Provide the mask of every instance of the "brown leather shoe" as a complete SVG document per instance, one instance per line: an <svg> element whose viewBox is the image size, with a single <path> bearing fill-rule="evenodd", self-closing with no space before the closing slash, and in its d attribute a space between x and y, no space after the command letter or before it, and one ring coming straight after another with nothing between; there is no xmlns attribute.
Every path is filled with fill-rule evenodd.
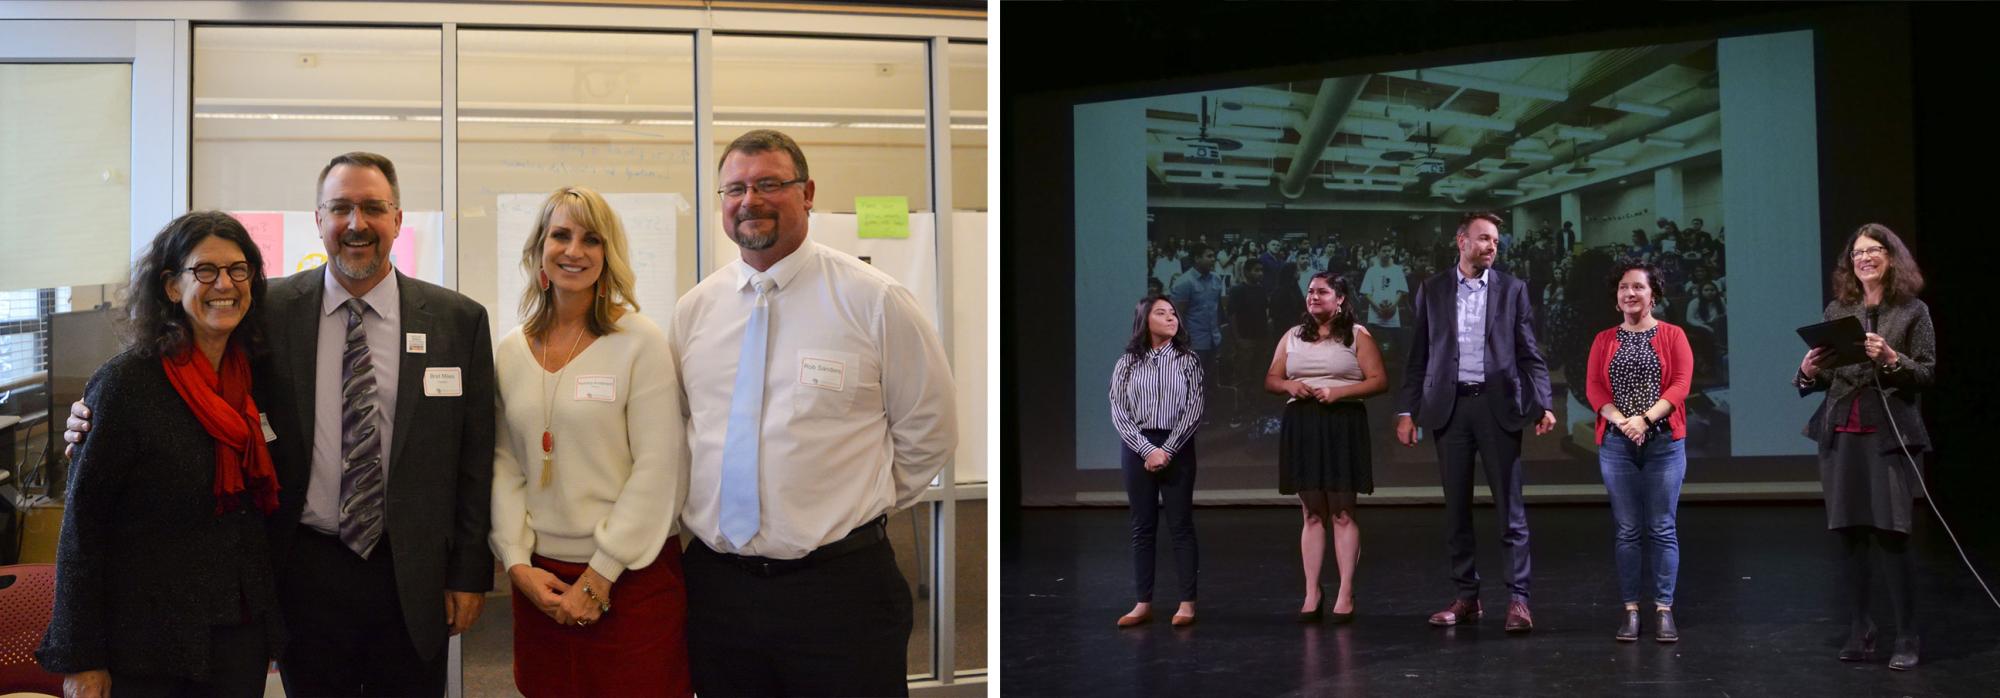
<svg viewBox="0 0 2000 698"><path fill-rule="evenodd" d="M1128 614L1120 617L1117 621L1117 627L1122 628L1127 628L1134 627L1149 622L1152 616L1149 610L1148 612L1139 614Z"/></svg>
<svg viewBox="0 0 2000 698"><path fill-rule="evenodd" d="M1533 622L1531 613L1525 601L1515 600L1510 603L1504 627L1505 631L1511 633L1524 633L1533 630Z"/></svg>
<svg viewBox="0 0 2000 698"><path fill-rule="evenodd" d="M1172 627L1184 627L1193 625L1196 621L1196 616L1190 614L1186 615L1180 614L1175 614L1171 620Z"/></svg>
<svg viewBox="0 0 2000 698"><path fill-rule="evenodd" d="M1447 608L1431 615L1428 622L1434 626L1445 627L1454 626L1462 622L1476 621L1484 616L1480 603L1477 599L1455 599Z"/></svg>

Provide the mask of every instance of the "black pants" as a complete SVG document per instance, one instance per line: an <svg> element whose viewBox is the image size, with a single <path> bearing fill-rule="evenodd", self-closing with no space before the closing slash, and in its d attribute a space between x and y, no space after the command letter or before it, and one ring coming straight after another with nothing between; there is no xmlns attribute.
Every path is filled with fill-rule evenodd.
<svg viewBox="0 0 2000 698"><path fill-rule="evenodd" d="M1858 629L1872 627L1870 581L1872 569L1879 569L1890 600L1895 637L1916 636L1914 583L1915 565L1907 548L1909 535L1895 531L1864 526L1836 528L1843 540L1845 580L1849 595L1851 627ZM1879 561L1871 561L1871 548L1879 554Z"/></svg>
<svg viewBox="0 0 2000 698"><path fill-rule="evenodd" d="M1165 467L1156 473L1145 470L1144 458L1127 447L1121 449L1123 478L1129 503L1136 600L1151 603L1153 596L1158 518L1163 504L1172 541L1180 585L1180 601L1195 601L1197 597L1198 547L1192 519L1193 495L1197 464L1195 441L1191 436L1181 451L1173 456ZM1171 431L1147 429L1141 431L1142 437L1156 446L1165 443Z"/></svg>
<svg viewBox="0 0 2000 698"><path fill-rule="evenodd" d="M447 652L437 647L429 660L420 655L409 636L396 587L391 546L386 534L366 561L353 553L336 538L302 527L296 532L286 573L281 578L280 595L290 639L279 664L286 694L295 698L311 696L441 696L446 689ZM443 617L425 620L442 623Z"/></svg>
<svg viewBox="0 0 2000 698"><path fill-rule="evenodd" d="M700 696L907 696L907 651L912 625L912 591L896 565L893 547L886 541L799 570L763 577L721 557L698 539L689 546L683 563L688 595L687 635L693 684Z"/></svg>
<svg viewBox="0 0 2000 698"><path fill-rule="evenodd" d="M1475 568L1475 539L1472 518L1472 494L1475 455L1481 463L1502 529L1503 558L1508 568L1507 585L1513 597L1524 601L1529 598L1530 561L1529 532L1522 497L1521 432L1506 430L1490 410L1485 396L1460 396L1456 401L1450 421L1435 435L1445 502L1445 527L1452 579L1460 599L1477 599L1481 580Z"/></svg>
<svg viewBox="0 0 2000 698"><path fill-rule="evenodd" d="M207 681L115 673L112 677L112 694L124 698L128 696L143 698L207 698L260 698L264 693L270 657L262 619L243 625L211 627L209 674Z"/></svg>

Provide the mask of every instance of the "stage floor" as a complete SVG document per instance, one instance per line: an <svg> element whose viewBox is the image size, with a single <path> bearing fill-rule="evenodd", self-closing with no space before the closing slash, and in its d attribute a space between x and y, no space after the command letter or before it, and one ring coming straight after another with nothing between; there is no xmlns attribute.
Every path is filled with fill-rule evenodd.
<svg viewBox="0 0 2000 698"><path fill-rule="evenodd" d="M1833 658L1847 631L1838 578L1839 545L1818 505L1689 504L1680 509L1681 562L1676 607L1682 641L1657 645L1648 616L1640 643L1613 641L1621 607L1612 560L1610 512L1604 506L1530 506L1535 631L1512 637L1502 631L1506 601L1492 508L1475 509L1486 617L1475 625L1433 629L1425 619L1451 600L1439 507L1379 507L1360 510L1362 557L1355 583L1357 620L1352 625L1303 625L1294 620L1302 597L1297 508L1210 508L1195 512L1201 556L1199 624L1179 631L1166 623L1179 600L1169 538L1161 528L1153 623L1120 631L1113 622L1134 603L1126 509L1046 509L1021 511L1021 536L1002 545L1002 693L1006 695L1189 696L1704 695L1995 695L2000 685L2000 614L1973 580L1922 503L1912 546L1918 557L1923 664L1910 673L1887 670L1887 641L1869 663L1842 663ZM1878 590L1877 623L1888 624L1886 599ZM1327 584L1336 583L1329 549Z"/></svg>

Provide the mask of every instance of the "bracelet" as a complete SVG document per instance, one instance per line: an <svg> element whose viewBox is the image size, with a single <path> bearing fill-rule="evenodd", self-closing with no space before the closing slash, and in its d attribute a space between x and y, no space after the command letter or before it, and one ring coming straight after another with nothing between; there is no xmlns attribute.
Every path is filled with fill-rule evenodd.
<svg viewBox="0 0 2000 698"><path fill-rule="evenodd" d="M610 605L607 599L601 598L592 588L587 581L580 578L579 582L589 598L599 606L600 613L608 613L611 609Z"/></svg>
<svg viewBox="0 0 2000 698"><path fill-rule="evenodd" d="M1643 412L1640 416L1642 420L1646 423L1649 428L1656 426L1655 420L1646 415Z"/></svg>

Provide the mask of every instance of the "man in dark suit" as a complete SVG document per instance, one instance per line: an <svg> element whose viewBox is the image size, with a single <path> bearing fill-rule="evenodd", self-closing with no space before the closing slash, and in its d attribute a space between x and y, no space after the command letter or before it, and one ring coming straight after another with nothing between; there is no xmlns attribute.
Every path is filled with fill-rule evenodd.
<svg viewBox="0 0 2000 698"><path fill-rule="evenodd" d="M290 641L279 664L288 696L439 696L446 688L447 641L478 618L494 569L487 542L495 426L491 335L483 306L455 292L399 274L387 260L403 219L393 163L383 156L355 151L335 157L321 172L315 218L330 261L322 267L271 281L262 299L266 350L253 363L255 395L277 433L302 435L271 442L280 488L280 507L267 520L273 566ZM88 429L88 410L77 404L66 439L75 444Z"/></svg>
<svg viewBox="0 0 2000 698"><path fill-rule="evenodd" d="M1447 608L1429 617L1433 626L1450 626L1482 617L1471 514L1474 457L1484 462L1486 479L1502 524L1502 543L1511 597L1504 629L1524 633L1534 626L1529 608L1529 535L1521 494L1521 431L1532 422L1538 435L1547 433L1556 425L1547 369L1534 340L1533 317L1525 282L1492 268L1498 245L1501 217L1489 212L1468 213L1457 230L1458 264L1424 281L1416 291L1407 369L1398 396L1397 437L1407 447L1418 443L1417 426L1435 432L1446 506L1446 530L1457 597Z"/></svg>

